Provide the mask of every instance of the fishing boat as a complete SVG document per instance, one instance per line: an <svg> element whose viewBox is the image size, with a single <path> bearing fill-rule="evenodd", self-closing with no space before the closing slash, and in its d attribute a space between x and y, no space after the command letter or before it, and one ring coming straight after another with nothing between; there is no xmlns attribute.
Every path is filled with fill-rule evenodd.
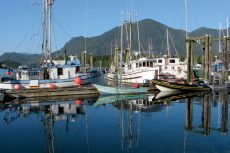
<svg viewBox="0 0 230 153"><path fill-rule="evenodd" d="M43 6L44 10L43 33L41 66L30 70L27 66L23 66L19 67L19 69L15 71L15 79L9 78L11 79L6 79L0 82L0 89L13 89L11 90L38 88L50 88L63 87L76 86L76 78L78 83L82 85L86 84L91 83L91 77L95 77L95 73L88 72L88 73L81 71L82 65L77 57L71 56L69 61L65 60L59 61L52 60L51 53L51 38L50 40L51 32L51 11L53 4L53 0L44 0Z"/></svg>
<svg viewBox="0 0 230 153"><path fill-rule="evenodd" d="M159 67L154 65L155 61L154 59L149 59L144 57L134 60L130 60L124 63L124 64L121 77L118 76L118 80L125 84L134 83L144 84L147 80L151 80L157 78L157 76L159 73ZM109 81L113 81L116 76L115 66L111 65L110 70L107 74L107 78Z"/></svg>
<svg viewBox="0 0 230 153"><path fill-rule="evenodd" d="M97 89L101 96L102 95L115 95L130 94L137 94L146 93L148 92L148 88L142 87L136 87L138 88L123 86L107 86L95 84L92 85Z"/></svg>
<svg viewBox="0 0 230 153"><path fill-rule="evenodd" d="M186 62L181 61L178 53L172 38L170 34L168 27L166 30L166 43L167 41L166 48L166 54L159 58L155 58L156 64L156 65L160 67L160 73L168 73L175 76L176 78L185 79L187 78L187 66ZM175 51L171 51L173 50L170 48L174 48Z"/></svg>
<svg viewBox="0 0 230 153"><path fill-rule="evenodd" d="M159 66L155 66L155 60L146 56L144 56L141 54L138 22L134 23L132 23L131 18L131 14L130 17L127 21L122 21L121 30L121 40L120 47L116 45L114 58L113 63L112 63L106 76L109 81L113 81L117 79L118 76L118 80L118 81L123 83L124 84L136 83L141 84L145 83L148 80L156 79L159 73ZM133 38L132 38L134 29L133 25L136 25L138 42L137 41L138 47L138 51L136 48L136 50L132 47L134 43L135 42L132 42ZM116 73L118 72L116 71L120 71L121 75L117 76ZM123 40L123 37L127 37L128 38ZM121 61L123 62L118 62Z"/></svg>
<svg viewBox="0 0 230 153"><path fill-rule="evenodd" d="M179 91L187 92L196 91L210 91L211 89L211 88L203 83L193 84L180 84L176 82L170 82L162 80L151 80L152 83L155 84L156 87L161 91L172 91L170 92Z"/></svg>

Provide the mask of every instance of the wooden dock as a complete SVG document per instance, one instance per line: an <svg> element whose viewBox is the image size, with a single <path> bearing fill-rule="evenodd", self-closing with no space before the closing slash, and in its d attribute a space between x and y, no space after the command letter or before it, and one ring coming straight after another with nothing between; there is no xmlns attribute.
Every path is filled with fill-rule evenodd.
<svg viewBox="0 0 230 153"><path fill-rule="evenodd" d="M29 89L11 90L6 90L5 93L10 96L17 98L29 98L44 97L61 96L79 95L92 95L99 94L95 87L91 86L74 86L70 87L65 87L52 89L48 88L38 89L39 88Z"/></svg>

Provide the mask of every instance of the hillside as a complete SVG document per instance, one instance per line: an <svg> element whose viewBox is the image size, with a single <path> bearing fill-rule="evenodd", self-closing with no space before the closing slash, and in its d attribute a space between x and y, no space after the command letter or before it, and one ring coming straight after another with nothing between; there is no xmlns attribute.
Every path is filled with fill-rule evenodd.
<svg viewBox="0 0 230 153"><path fill-rule="evenodd" d="M166 54L166 29L168 28L171 36L173 40L175 46L180 56L185 56L185 33L183 30L171 28L163 24L151 19L146 19L139 22L140 35L141 49L142 51L147 50L149 45L149 41L152 40L153 49L153 53L157 55L161 55ZM91 53L96 56L101 55L99 56L110 55L111 53L111 43L113 46L118 45L119 47L120 39L120 27L116 27L99 36L87 38L87 51ZM0 56L0 62L3 61L10 60L19 63L23 64L32 65L39 63L40 55L36 54L32 54L30 55L21 53L17 53L13 52L14 53L5 53ZM63 53L66 48L68 55L79 55L85 50L84 45L85 39L81 36L79 37L74 37L63 46L60 50L53 53L54 57ZM206 28L202 27L188 34L191 36L204 36L205 34L209 34L216 39L218 36L218 30ZM135 26L136 28L136 23L133 23L132 28L133 26L133 42L132 47L134 50L138 50L137 35L134 31L136 31ZM212 49L216 52L217 50L217 42L214 42ZM201 48L199 45L196 49L196 54L201 54ZM171 53L174 54L176 53Z"/></svg>

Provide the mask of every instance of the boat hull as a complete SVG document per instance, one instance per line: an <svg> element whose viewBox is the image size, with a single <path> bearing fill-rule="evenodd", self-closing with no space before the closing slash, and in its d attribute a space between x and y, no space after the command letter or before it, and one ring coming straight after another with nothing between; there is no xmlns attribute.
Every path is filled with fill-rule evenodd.
<svg viewBox="0 0 230 153"><path fill-rule="evenodd" d="M152 83L155 84L156 87L161 91L188 91L186 92L193 91L209 91L212 89L209 87L204 85L204 86L197 85L183 84L171 83L166 81L158 80L151 80Z"/></svg>
<svg viewBox="0 0 230 153"><path fill-rule="evenodd" d="M58 79L42 80L44 79L38 80L10 80L5 82L1 82L0 85L0 89L12 89L10 90L17 89L23 89L40 88L52 88L52 86L55 87L65 87L76 86L75 79L76 78L71 78L67 79ZM79 76L81 79L81 85L83 85L91 83L91 79L86 75L79 75Z"/></svg>
<svg viewBox="0 0 230 153"><path fill-rule="evenodd" d="M117 87L109 86L105 86L94 84L92 85L98 90L101 95L111 95L115 94L119 95L124 94L131 94L146 93L148 92L148 89L146 88L141 88L143 87L139 88L123 87Z"/></svg>
<svg viewBox="0 0 230 153"><path fill-rule="evenodd" d="M157 71L158 73L158 68L150 68L146 69L138 69L133 71L127 72L126 71L123 75L122 73L121 80L119 76L118 78L118 81L122 80L122 83L139 83L139 84L147 82L145 81L147 80L151 80L155 78L158 74ZM107 79L110 81L114 81L116 74L114 73L108 72L107 75Z"/></svg>
<svg viewBox="0 0 230 153"><path fill-rule="evenodd" d="M166 92L170 92L181 91L178 89L170 88L165 86L157 85L156 84L157 89L160 89L158 90Z"/></svg>

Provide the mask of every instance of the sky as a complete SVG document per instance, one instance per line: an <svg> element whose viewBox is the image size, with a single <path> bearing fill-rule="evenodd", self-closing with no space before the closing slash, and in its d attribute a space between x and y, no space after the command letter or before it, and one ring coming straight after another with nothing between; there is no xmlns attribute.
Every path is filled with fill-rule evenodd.
<svg viewBox="0 0 230 153"><path fill-rule="evenodd" d="M133 16L137 16L139 20L146 19L153 19L175 29L181 29L185 30L185 4L184 0L55 0L52 10L52 39L52 46L53 50L57 50L63 47L63 45L73 37L82 36L93 37L98 36L111 29L121 24L122 11L125 17L128 12L132 12ZM37 53L41 53L42 10L42 0L0 0L0 55L6 52L16 52ZM214 28L219 29L219 23L221 23L223 28L227 27L226 19L230 16L230 0L188 0L188 31L192 31L200 27Z"/></svg>

